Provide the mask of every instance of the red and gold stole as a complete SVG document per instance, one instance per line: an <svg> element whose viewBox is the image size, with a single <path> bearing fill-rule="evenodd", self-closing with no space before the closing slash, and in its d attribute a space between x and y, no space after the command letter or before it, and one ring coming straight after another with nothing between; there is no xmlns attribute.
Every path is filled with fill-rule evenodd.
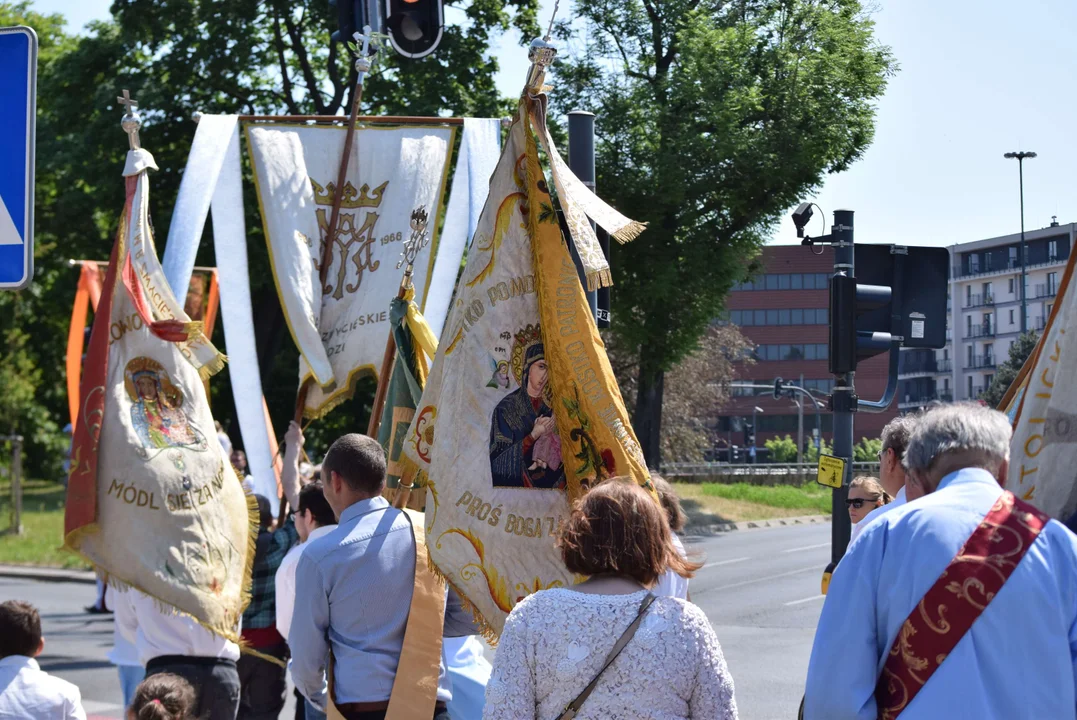
<svg viewBox="0 0 1077 720"><path fill-rule="evenodd" d="M879 720L894 720L911 702L1007 581L1049 520L1047 516L1005 490L998 500L957 554L902 625L888 656L876 688Z"/></svg>

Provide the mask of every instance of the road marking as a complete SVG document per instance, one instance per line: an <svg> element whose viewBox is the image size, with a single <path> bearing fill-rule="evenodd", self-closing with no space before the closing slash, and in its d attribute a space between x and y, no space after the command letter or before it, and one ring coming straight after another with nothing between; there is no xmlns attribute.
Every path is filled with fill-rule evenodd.
<svg viewBox="0 0 1077 720"><path fill-rule="evenodd" d="M757 583L765 582L772 580L813 571L819 572L819 568L815 566L810 566L804 568L773 575L756 578L714 588L716 590L722 590L731 589Z"/></svg>
<svg viewBox="0 0 1077 720"><path fill-rule="evenodd" d="M798 600L787 602L783 604L786 606L792 606L814 601L826 597L821 594L810 597Z"/></svg>
<svg viewBox="0 0 1077 720"><path fill-rule="evenodd" d="M788 549L781 551L784 553L790 553L816 549L830 546L832 542L828 542L822 543L806 546Z"/></svg>
<svg viewBox="0 0 1077 720"><path fill-rule="evenodd" d="M722 566L741 562L746 561L750 559L749 557L744 557L740 558L730 559L726 560L713 562L705 564L702 569L713 567Z"/></svg>

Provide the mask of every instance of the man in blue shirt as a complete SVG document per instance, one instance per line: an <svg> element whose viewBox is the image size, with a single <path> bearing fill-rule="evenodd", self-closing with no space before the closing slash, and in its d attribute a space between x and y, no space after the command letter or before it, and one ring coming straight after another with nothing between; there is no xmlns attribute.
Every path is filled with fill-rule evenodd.
<svg viewBox="0 0 1077 720"><path fill-rule="evenodd" d="M311 542L300 557L296 573L296 609L289 635L292 652L292 676L297 688L307 698L317 698L323 688L330 650L334 658L333 700L347 720L378 720L384 717L396 676L414 588L416 547L410 521L402 511L392 508L382 496L386 473L385 453L375 439L353 433L339 438L328 451L321 467L325 497L339 518L337 529ZM461 608L449 605L445 615L445 635L455 636L473 634L476 628L464 617ZM442 661L434 720L449 720L445 705L451 698L451 691Z"/></svg>
<svg viewBox="0 0 1077 720"><path fill-rule="evenodd" d="M899 630L1003 494L997 478L1006 478L1011 430L1005 415L974 403L957 403L928 411L913 430L905 456L908 504L883 515L866 528L836 569L820 618L808 672L804 717L808 720L876 719L876 685ZM1077 536L1053 519L1043 528L1013 572L900 715L903 720L922 718L966 718L1008 720L1016 718L1076 718L1077 710Z"/></svg>

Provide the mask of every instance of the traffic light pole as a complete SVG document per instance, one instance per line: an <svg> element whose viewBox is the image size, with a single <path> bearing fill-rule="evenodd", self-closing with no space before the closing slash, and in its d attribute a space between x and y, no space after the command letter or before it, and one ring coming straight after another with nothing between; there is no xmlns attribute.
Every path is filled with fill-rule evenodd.
<svg viewBox="0 0 1077 720"><path fill-rule="evenodd" d="M831 408L833 412L833 451L835 456L845 460L845 473L841 487L832 491L832 562L835 566L844 554L849 543L851 532L851 523L846 506L849 485L852 479L853 439L853 420L858 404L854 383L854 371L835 374L835 385L831 398ZM853 210L839 210L834 212L834 225L832 231L834 254L834 274L844 273L849 277L855 277Z"/></svg>

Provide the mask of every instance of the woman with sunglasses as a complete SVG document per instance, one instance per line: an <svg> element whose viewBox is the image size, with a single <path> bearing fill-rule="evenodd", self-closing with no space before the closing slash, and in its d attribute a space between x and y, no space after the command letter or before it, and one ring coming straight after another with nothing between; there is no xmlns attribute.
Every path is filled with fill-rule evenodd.
<svg viewBox="0 0 1077 720"><path fill-rule="evenodd" d="M873 510L891 502L892 498L884 489L876 478L867 476L859 476L854 479L850 485L846 503L851 522L855 525L860 522Z"/></svg>

